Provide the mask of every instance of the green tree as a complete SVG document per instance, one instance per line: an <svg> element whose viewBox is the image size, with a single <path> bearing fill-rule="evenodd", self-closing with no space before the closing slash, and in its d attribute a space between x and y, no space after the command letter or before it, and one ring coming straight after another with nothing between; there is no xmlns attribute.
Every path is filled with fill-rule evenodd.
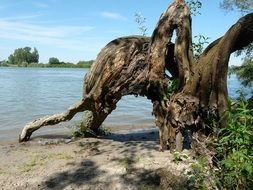
<svg viewBox="0 0 253 190"><path fill-rule="evenodd" d="M233 66L230 71L236 74L238 78L244 86L251 86L253 81L253 77L252 73L253 69L253 42L246 47L241 50L237 51L236 54L238 56L243 55L244 57L243 64L240 66ZM227 11L238 10L243 13L252 12L253 10L253 1L251 0L223 0L221 4L221 7Z"/></svg>
<svg viewBox="0 0 253 190"><path fill-rule="evenodd" d="M31 61L30 59L31 63L38 63L39 59L39 54L37 49L35 47L33 51L31 54Z"/></svg>
<svg viewBox="0 0 253 190"><path fill-rule="evenodd" d="M52 64L60 64L61 63L58 58L52 57L50 59L49 57L49 62L47 63Z"/></svg>
<svg viewBox="0 0 253 190"><path fill-rule="evenodd" d="M142 14L141 12L137 12L139 13L135 13L135 21L138 25L138 28L141 34L141 35L146 36L147 36L147 28L145 24L146 23L146 19Z"/></svg>
<svg viewBox="0 0 253 190"><path fill-rule="evenodd" d="M91 67L91 66L94 61L92 60L88 61L79 61L77 64L78 67L88 68Z"/></svg>
<svg viewBox="0 0 253 190"><path fill-rule="evenodd" d="M248 87L252 86L253 80L253 74L252 76L253 70L253 59L251 58L245 58L243 64L240 66L232 66L231 68L231 72L236 74L238 78L244 86L250 86Z"/></svg>
<svg viewBox="0 0 253 190"><path fill-rule="evenodd" d="M221 8L222 8L229 11L236 10L238 10L242 12L251 12L253 9L253 1L251 0L223 0L220 4Z"/></svg>
<svg viewBox="0 0 253 190"><path fill-rule="evenodd" d="M33 50L29 47L25 47L23 48L19 48L15 50L13 54L11 54L8 58L10 64L12 64L22 66L26 66L32 63L38 63L39 61L39 54L37 49L35 47Z"/></svg>
<svg viewBox="0 0 253 190"><path fill-rule="evenodd" d="M189 6L191 15L196 16L200 14L200 10L202 6L202 4L201 0L190 0L185 2L189 5L187 6Z"/></svg>

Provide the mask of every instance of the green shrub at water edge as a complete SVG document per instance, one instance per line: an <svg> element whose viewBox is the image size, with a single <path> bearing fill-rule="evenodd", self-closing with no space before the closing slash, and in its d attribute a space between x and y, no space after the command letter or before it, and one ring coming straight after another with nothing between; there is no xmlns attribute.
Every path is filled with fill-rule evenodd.
<svg viewBox="0 0 253 190"><path fill-rule="evenodd" d="M101 127L98 129L98 133L96 133L89 128L85 126L83 121L81 121L72 126L70 126L70 129L72 133L72 136L77 138L80 137L84 138L87 137L91 137L106 136L111 134L111 132L109 128L105 128Z"/></svg>
<svg viewBox="0 0 253 190"><path fill-rule="evenodd" d="M241 94L237 102L232 102L230 106L229 114L228 119L228 124L227 128L221 129L219 133L217 144L217 149L218 165L219 169L217 172L217 182L218 186L222 189L234 189L239 190L248 189L252 189L253 185L253 121L253 110L251 110L248 103Z"/></svg>

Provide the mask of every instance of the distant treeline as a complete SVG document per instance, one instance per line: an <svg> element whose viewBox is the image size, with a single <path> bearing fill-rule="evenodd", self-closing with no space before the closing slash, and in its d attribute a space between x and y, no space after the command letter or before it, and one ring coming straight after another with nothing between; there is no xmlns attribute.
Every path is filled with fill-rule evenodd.
<svg viewBox="0 0 253 190"><path fill-rule="evenodd" d="M23 47L25 48L19 48L14 51L14 53L9 56L7 60L0 61L0 66L11 67L30 67L47 68L51 67L74 68L87 68L91 67L92 63L94 62L93 60L85 61L79 61L79 62L75 64L73 63L60 61L58 58L53 57L49 58L48 63L39 63L39 54L37 49L35 47L32 52L32 48L28 47Z"/></svg>
<svg viewBox="0 0 253 190"><path fill-rule="evenodd" d="M89 61L80 61L76 64L68 62L60 62L59 64L39 63L34 63L21 65L9 64L8 61L0 61L0 67L26 67L43 68L75 68L90 68L92 64L95 61L91 60Z"/></svg>

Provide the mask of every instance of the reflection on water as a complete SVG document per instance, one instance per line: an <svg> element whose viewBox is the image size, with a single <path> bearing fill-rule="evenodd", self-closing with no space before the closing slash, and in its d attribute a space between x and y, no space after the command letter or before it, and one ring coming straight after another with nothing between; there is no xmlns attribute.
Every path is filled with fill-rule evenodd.
<svg viewBox="0 0 253 190"><path fill-rule="evenodd" d="M80 100L82 93L82 88L83 78L88 69L40 68L0 68L0 141L4 140L17 138L18 134L26 123L40 117L64 111L67 108L74 103ZM118 103L117 108L106 120L103 125L107 127L121 128L128 127L136 128L141 126L150 127L154 126L154 118L151 114L152 110L152 105L149 100L143 97L138 97L137 99L133 96L126 96ZM72 125L82 118L82 114L78 114L72 121L41 130L42 132L47 133L53 131L67 131L60 126ZM233 75L229 80L229 92L232 97L235 97L235 91L239 88L239 83Z"/></svg>

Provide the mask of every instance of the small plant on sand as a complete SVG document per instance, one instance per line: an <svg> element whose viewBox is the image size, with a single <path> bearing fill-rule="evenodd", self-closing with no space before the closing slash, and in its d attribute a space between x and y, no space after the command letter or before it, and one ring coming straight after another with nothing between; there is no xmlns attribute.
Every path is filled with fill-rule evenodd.
<svg viewBox="0 0 253 190"><path fill-rule="evenodd" d="M124 165L122 166L126 169L127 173L131 173L132 172L134 168L134 164L139 161L139 158L126 157L119 160L119 161L121 165Z"/></svg>
<svg viewBox="0 0 253 190"><path fill-rule="evenodd" d="M40 155L36 155L38 154L34 155L33 156L27 163L26 163L21 166L20 167L21 171L24 172L29 172L35 169L38 165L42 165L44 162L42 161L46 158L44 156Z"/></svg>
<svg viewBox="0 0 253 190"><path fill-rule="evenodd" d="M189 157L185 154L179 152L175 152L171 155L173 156L173 160L171 160L177 164L179 164L179 162L180 162L188 158Z"/></svg>
<svg viewBox="0 0 253 190"><path fill-rule="evenodd" d="M81 137L97 137L97 135L90 129L84 126L83 121L79 122L70 127L72 134L72 136L76 138Z"/></svg>
<svg viewBox="0 0 253 190"><path fill-rule="evenodd" d="M109 128L105 128L101 127L99 128L97 133L96 133L89 128L85 126L84 122L82 121L81 121L77 123L72 126L70 126L70 130L72 131L72 136L76 138L81 137L91 137L106 136L111 134L111 130Z"/></svg>
<svg viewBox="0 0 253 190"><path fill-rule="evenodd" d="M207 184L210 182L206 180L210 178L209 172L210 168L208 166L208 160L207 158L203 156L199 156L197 159L197 162L191 165L191 170L186 173L186 177L187 176L189 181L188 182L190 187L191 185L192 189L205 190L209 189L207 186Z"/></svg>
<svg viewBox="0 0 253 190"><path fill-rule="evenodd" d="M63 152L61 153L54 153L47 155L47 158L51 160L71 160L74 158L72 156L67 153Z"/></svg>
<svg viewBox="0 0 253 190"><path fill-rule="evenodd" d="M2 169L0 167L0 176L3 175L5 175L7 173Z"/></svg>

